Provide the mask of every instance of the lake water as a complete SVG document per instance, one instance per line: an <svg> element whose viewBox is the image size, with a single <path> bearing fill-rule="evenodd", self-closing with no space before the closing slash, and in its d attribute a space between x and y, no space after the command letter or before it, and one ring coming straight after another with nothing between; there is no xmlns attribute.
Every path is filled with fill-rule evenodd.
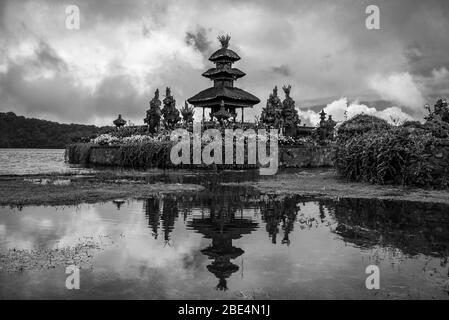
<svg viewBox="0 0 449 320"><path fill-rule="evenodd" d="M64 149L4 149L0 148L0 175L8 175L12 174L17 175L30 174L51 173L55 172L60 173L75 172L86 171L77 166L68 164L64 162Z"/></svg>
<svg viewBox="0 0 449 320"><path fill-rule="evenodd" d="M315 200L298 197L275 198L263 196L244 187L217 186L196 194L163 195L142 200L133 200L67 207L27 207L20 209L0 207L0 248L3 261L0 276L0 298L89 298L188 299L307 299L311 298L364 299L448 299L448 284L449 220L447 206L432 204L416 204L387 201L338 199L334 200ZM66 266L71 264L80 265L80 290L66 289ZM380 273L380 290L368 290L365 285L366 269L370 265L378 266ZM16 257L20 249L43 253L38 261ZM72 254L63 254L65 248L75 248Z"/></svg>
<svg viewBox="0 0 449 320"><path fill-rule="evenodd" d="M43 206L18 208L0 207L0 298L70 298L205 299L411 299L448 299L449 285L449 207L445 205L374 200L340 199L331 200L302 198L297 196L271 197L261 195L253 189L240 186L225 186L221 182L257 179L253 172L195 172L173 171L144 177L147 183L163 182L174 183L199 183L207 188L202 192L155 196L147 199L113 201L105 203L50 207ZM82 169L65 165L63 150L0 149L0 174L16 174L77 171ZM80 266L80 290L66 289L66 267L70 265ZM378 266L380 274L380 289L367 290L367 266Z"/></svg>

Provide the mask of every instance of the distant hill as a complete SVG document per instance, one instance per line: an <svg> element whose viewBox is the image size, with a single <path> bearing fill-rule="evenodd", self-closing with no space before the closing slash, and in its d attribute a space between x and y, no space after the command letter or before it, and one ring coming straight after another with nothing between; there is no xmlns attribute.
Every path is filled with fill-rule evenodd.
<svg viewBox="0 0 449 320"><path fill-rule="evenodd" d="M92 125L66 124L62 124L55 122L19 116L12 112L0 113L0 148L63 148L68 144L81 137L88 137L98 133L106 131L109 127L99 127Z"/></svg>

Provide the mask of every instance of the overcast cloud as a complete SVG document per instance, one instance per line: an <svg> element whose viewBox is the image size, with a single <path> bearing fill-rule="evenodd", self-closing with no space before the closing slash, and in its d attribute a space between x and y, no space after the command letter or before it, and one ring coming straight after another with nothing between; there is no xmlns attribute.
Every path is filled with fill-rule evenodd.
<svg viewBox="0 0 449 320"><path fill-rule="evenodd" d="M230 47L243 58L235 65L248 75L235 84L257 96L263 101L246 117L258 115L274 85L291 84L293 97L299 108L304 108L303 119L312 122L316 121L316 112L306 110L309 105L322 104L341 121L343 116L342 110L350 107L352 112L366 112L389 118L390 113L394 117L423 118L423 104L432 102L434 95L449 95L449 43L447 39L449 28L449 0L337 1L288 0L284 1L259 0L187 1L126 1L122 0L104 1L0 1L0 111L13 111L17 114L66 122L108 124L119 114L140 125L154 91L158 87L164 94L166 86L170 86L180 108L184 100L212 84L200 74L212 65L207 59L219 46L216 36L228 32L232 37ZM381 30L366 30L365 25L365 7L376 3L381 9ZM81 12L81 30L68 30L65 26L65 9L69 4L78 5ZM390 109L368 107L357 102L380 99L391 101Z"/></svg>

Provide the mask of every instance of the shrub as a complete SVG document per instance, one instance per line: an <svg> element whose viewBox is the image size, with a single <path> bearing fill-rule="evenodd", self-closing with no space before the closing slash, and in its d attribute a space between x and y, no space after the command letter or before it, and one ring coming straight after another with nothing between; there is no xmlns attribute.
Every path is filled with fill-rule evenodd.
<svg viewBox="0 0 449 320"><path fill-rule="evenodd" d="M145 169L151 167L166 168L171 166L170 152L173 142L169 141L143 141L145 142L140 142L121 145L120 148L121 157L120 161L122 167L141 168Z"/></svg>
<svg viewBox="0 0 449 320"><path fill-rule="evenodd" d="M120 142L120 139L112 135L108 134L102 134L92 140L90 141L94 144L105 146L117 144Z"/></svg>
<svg viewBox="0 0 449 320"><path fill-rule="evenodd" d="M359 114L348 120L342 123L339 127L337 131L337 138L340 140L344 140L349 139L357 135L360 135L373 130L376 131L389 130L392 126L388 122L384 120L371 115L363 114Z"/></svg>
<svg viewBox="0 0 449 320"><path fill-rule="evenodd" d="M375 126L375 130L369 130L361 134L355 134L351 137L346 135L344 139L338 139L335 154L335 165L338 172L349 180L360 181L382 184L390 183L395 184L423 186L434 185L445 185L447 178L447 168L444 164L444 158L441 166L437 164L433 155L440 145L441 137L448 133L445 127L435 122L423 125L415 123L407 123L399 127L388 126L385 130L378 130L380 121ZM353 126L351 132L360 132L355 130L357 126Z"/></svg>
<svg viewBox="0 0 449 320"><path fill-rule="evenodd" d="M112 136L114 136L118 138L122 138L131 136L136 135L147 135L149 134L147 126L126 126L119 129L117 128L112 128L106 132L108 134Z"/></svg>
<svg viewBox="0 0 449 320"><path fill-rule="evenodd" d="M87 165L88 164L91 151L91 148L95 145L91 143L74 143L67 146L65 152L65 161L70 163L77 164Z"/></svg>

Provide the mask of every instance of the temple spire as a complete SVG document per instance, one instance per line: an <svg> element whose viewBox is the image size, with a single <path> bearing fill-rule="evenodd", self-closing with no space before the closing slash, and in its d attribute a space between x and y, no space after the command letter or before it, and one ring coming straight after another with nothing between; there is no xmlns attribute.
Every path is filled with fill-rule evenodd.
<svg viewBox="0 0 449 320"><path fill-rule="evenodd" d="M203 115L205 108L210 108L211 122L214 118L221 122L225 118L231 118L235 121L237 113L236 112L237 109L242 109L242 123L243 121L243 108L251 108L261 101L252 94L234 86L234 82L238 79L244 77L245 73L238 69L232 67L232 64L241 59L236 52L228 48L231 37L228 35L221 35L217 37L222 47L214 52L208 59L216 65L202 74L213 82L213 86L202 91L187 100L188 102L196 107L203 108Z"/></svg>
<svg viewBox="0 0 449 320"><path fill-rule="evenodd" d="M218 40L220 41L222 48L228 48L230 39L232 38L227 34L228 35L224 35L218 36Z"/></svg>

